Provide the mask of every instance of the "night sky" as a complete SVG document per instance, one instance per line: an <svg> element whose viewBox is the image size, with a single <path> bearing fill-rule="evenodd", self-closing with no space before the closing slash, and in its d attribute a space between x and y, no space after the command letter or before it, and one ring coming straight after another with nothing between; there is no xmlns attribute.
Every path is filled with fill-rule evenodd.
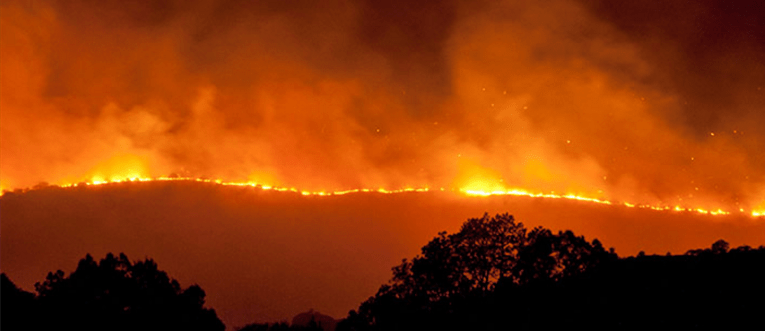
<svg viewBox="0 0 765 331"><path fill-rule="evenodd" d="M485 211L521 214L521 221L598 237L621 254L683 252L728 235L733 243L763 245L762 216L765 203L765 1L609 1L605 0L493 1L6 1L0 3L0 190L25 189L45 182L54 185L176 176L328 192L353 189L429 188L432 192L317 197L191 182L136 183L98 188L54 188L2 196L2 269L27 290L51 268L70 270L85 253L127 250L132 258L155 255L179 280L199 281L227 324L283 318L312 307L340 317L376 290L388 277L390 267L413 254L440 230L453 230L468 217L480 217ZM258 267L257 257L299 264L298 252L311 252L307 245L285 253L284 242L257 230L242 231L273 244L254 249L233 231L250 223L281 224L277 213L265 218L250 209L257 205L266 210L294 209L292 231L309 234L302 221L328 241L357 247L322 251L319 265L334 256L361 273L326 273L326 283L355 284L342 299L323 301L325 294L278 300L283 291L233 300L234 290L215 287L224 279L234 286L273 282L258 280L271 272ZM191 258L233 264L241 258L251 267L236 269L237 277L208 274L180 263L182 242L114 241L125 245L97 245L96 237L120 238L144 228L150 239L162 229L191 243L209 227L211 248L231 242L231 252L216 248ZM579 196L612 202L732 212L725 216L657 211L542 198L466 196L462 191L512 191ZM25 234L42 223L53 236L83 238L57 252L41 238ZM290 266L272 270L299 270L294 282L328 271ZM373 238L366 226L391 232L375 243L355 238ZM336 216L340 221L326 229L317 225ZM192 203L203 217L179 209ZM209 199L230 194L232 205ZM173 193L175 204L164 200L163 189ZM189 226L158 229L162 222ZM187 185L206 188L178 193ZM389 212L370 217L369 209ZM43 256L34 268L30 256ZM112 226L92 228L89 221ZM379 261L363 257L384 254Z"/></svg>

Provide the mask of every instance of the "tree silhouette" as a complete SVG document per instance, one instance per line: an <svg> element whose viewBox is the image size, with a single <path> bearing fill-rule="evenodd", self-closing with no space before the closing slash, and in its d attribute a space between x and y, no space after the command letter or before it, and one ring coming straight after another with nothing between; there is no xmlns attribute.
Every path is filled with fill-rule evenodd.
<svg viewBox="0 0 765 331"><path fill-rule="evenodd" d="M687 251L686 255L696 256L717 255L724 254L728 252L729 248L729 244L724 240L721 239L713 243L711 247L706 249L695 249ZM746 246L738 247L737 250L747 250L752 248Z"/></svg>
<svg viewBox="0 0 765 331"><path fill-rule="evenodd" d="M600 242L596 239L591 243L585 240L583 236L577 236L571 231L560 232L556 235L547 229L538 227L530 231L524 243L519 249L518 259L512 269L511 278L515 284L524 284L536 281L558 281L566 277L572 277L598 265L604 261L616 259L615 254L606 251Z"/></svg>
<svg viewBox="0 0 765 331"><path fill-rule="evenodd" d="M390 292L399 297L412 296L425 298L429 301L436 301L458 295L463 295L475 291L489 291L499 279L508 275L517 259L518 249L524 243L526 230L522 223L516 223L512 215L504 214L491 217L486 214L481 218L473 218L464 223L458 233L448 235L442 232L422 248L422 254L409 261L405 259L402 264L393 268L393 278L390 286L382 288L382 292Z"/></svg>
<svg viewBox="0 0 765 331"><path fill-rule="evenodd" d="M440 233L423 248L420 255L393 268L393 278L337 325L337 331L388 330L547 330L562 329L631 330L657 328L672 329L764 329L765 293L765 247L753 248L746 246L731 249L725 240L718 240L710 248L691 250L684 255L648 255L642 252L636 257L618 258L612 250L606 251L597 239L590 242L570 231L553 232L540 227L528 231L507 214L470 220L455 234Z"/></svg>
<svg viewBox="0 0 765 331"><path fill-rule="evenodd" d="M117 257L110 253L98 263L89 254L78 263L77 269L67 277L62 270L49 273L44 281L35 284L37 309L36 315L44 317L25 325L24 329L49 329L58 328L82 330L166 330L170 329L185 330L224 330L225 326L218 318L214 310L204 307L205 292L197 285L182 289L177 281L171 278L163 271L159 270L156 263L150 259L131 263L125 255L121 254Z"/></svg>
<svg viewBox="0 0 765 331"><path fill-rule="evenodd" d="M352 311L339 328L348 330L376 328L389 330L445 328L452 329L456 325L448 323L456 310L469 311L478 306L470 304L492 293L499 284L517 286L539 281L555 281L583 273L604 261L616 259L616 255L605 250L597 239L591 243L569 231L554 234L549 230L539 227L529 231L509 214L501 214L491 217L487 213L483 217L470 219L454 235L442 232L422 248L422 253L411 260L403 260L401 264L393 268L393 276L390 282L380 288L375 296L370 298L360 306L358 312ZM445 325L433 325L434 321L439 321Z"/></svg>
<svg viewBox="0 0 765 331"><path fill-rule="evenodd" d="M719 240L712 244L711 249L712 253L715 254L722 254L727 253L729 249L729 244L725 241L723 240Z"/></svg>

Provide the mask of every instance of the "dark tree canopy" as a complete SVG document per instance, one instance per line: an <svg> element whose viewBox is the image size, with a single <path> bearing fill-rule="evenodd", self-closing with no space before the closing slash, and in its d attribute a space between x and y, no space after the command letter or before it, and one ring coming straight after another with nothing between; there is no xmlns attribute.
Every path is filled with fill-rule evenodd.
<svg viewBox="0 0 765 331"><path fill-rule="evenodd" d="M517 259L510 272L507 276L515 284L522 285L537 281L557 281L580 274L606 261L616 259L616 255L605 250L598 239L594 239L591 243L585 240L583 236L577 236L571 231L562 231L554 235L550 230L537 227L528 233L524 242L520 245Z"/></svg>
<svg viewBox="0 0 765 331"><path fill-rule="evenodd" d="M398 297L414 296L427 298L430 302L475 291L486 291L491 289L501 277L507 277L517 259L518 249L525 239L526 231L522 223L516 223L512 216L505 214L489 218L487 214L480 218L471 219L464 223L458 233L448 235L442 232L422 248L422 254L409 261L405 259L401 265L393 268L393 278L390 285L382 288L381 292L390 293Z"/></svg>
<svg viewBox="0 0 765 331"><path fill-rule="evenodd" d="M54 273L49 273L43 282L35 284L37 294L34 305L36 320L20 321L24 329L112 330L224 330L225 326L218 318L214 310L204 307L205 292L197 285L182 289L177 281L171 278L163 271L159 270L156 263L150 259L133 263L123 254L116 257L110 253L98 263L89 255L80 261L76 270L67 276L60 270Z"/></svg>
<svg viewBox="0 0 765 331"><path fill-rule="evenodd" d="M569 231L554 234L549 230L539 227L528 231L522 223L516 221L512 215L501 214L491 217L486 213L483 217L469 219L456 234L441 233L422 248L422 254L409 261L405 259L401 265L393 268L393 277L391 284L382 288L381 293L394 293L397 297L412 296L423 296L433 301L458 295L490 291L500 280L521 284L537 280L557 280L562 277L578 274L597 264L602 260L616 257L604 249L597 239L591 243Z"/></svg>
<svg viewBox="0 0 765 331"><path fill-rule="evenodd" d="M570 231L553 232L540 227L528 230L511 216L505 214L468 220L456 234L441 233L422 248L421 254L394 267L392 279L338 324L338 331L431 330L551 330L565 329L600 330L678 329L764 329L762 314L765 309L765 281L765 246L755 249L745 245L731 250L727 242L719 240L706 249L691 250L684 255L649 256L642 252L638 256L620 259L610 250L606 251L597 239L590 242Z"/></svg>
<svg viewBox="0 0 765 331"><path fill-rule="evenodd" d="M352 311L342 327L357 324L364 326L376 326L382 329L415 329L434 325L397 325L397 321L405 320L412 321L436 312L447 314L454 309L455 302L488 295L500 284L515 286L538 282L555 281L582 273L604 261L616 259L616 255L605 250L597 239L591 243L569 231L554 234L549 230L539 227L528 231L522 223L518 222L509 214L501 214L491 217L487 213L483 217L470 219L463 224L459 232L452 234L442 232L422 248L422 253L411 260L404 260L400 265L393 268L393 277L389 283L381 287L376 295L362 304L358 312Z"/></svg>

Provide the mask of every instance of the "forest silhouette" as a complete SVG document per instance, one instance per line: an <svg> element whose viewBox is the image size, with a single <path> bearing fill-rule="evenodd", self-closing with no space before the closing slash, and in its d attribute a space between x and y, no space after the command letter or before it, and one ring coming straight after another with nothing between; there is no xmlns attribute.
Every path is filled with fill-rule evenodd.
<svg viewBox="0 0 765 331"><path fill-rule="evenodd" d="M765 309L765 276L765 247L754 248L744 246L731 250L724 240L716 241L711 248L691 250L680 256L647 256L641 252L638 257L618 258L613 249L605 250L597 238L590 242L570 231L561 231L556 234L541 227L529 230L509 214L468 220L456 234L441 233L422 249L422 254L393 268L393 279L338 324L338 330L472 330L600 329L604 330L661 329L756 328L765 326L762 314Z"/></svg>
<svg viewBox="0 0 765 331"><path fill-rule="evenodd" d="M481 330L578 328L627 330L651 328L706 329L765 328L762 313L765 309L765 247L753 248L746 246L730 249L728 242L719 240L706 249L693 249L682 255L648 256L641 252L637 257L618 258L613 249L605 249L597 238L590 241L569 231L554 232L541 227L529 229L508 214L468 219L456 233L441 232L422 248L421 254L392 268L392 279L338 324L316 321L312 311L301 317L302 323L250 324L236 329L241 331L268 330ZM35 294L21 290L3 273L1 317L3 330L47 330L56 328L86 330L225 330L213 309L205 307L205 293L197 284L183 289L150 259L131 263L124 254L110 254L97 262L88 254L67 277L62 270L49 273L44 281L35 284Z"/></svg>
<svg viewBox="0 0 765 331"><path fill-rule="evenodd" d="M3 273L2 275L2 330L210 330L223 331L225 327L213 309L205 308L205 292L196 284L182 290L178 282L159 269L152 259L131 263L124 254L116 256L110 253L98 263L89 255L79 261L76 270L67 276L60 270L49 273L44 281L35 284L36 296L17 288Z"/></svg>

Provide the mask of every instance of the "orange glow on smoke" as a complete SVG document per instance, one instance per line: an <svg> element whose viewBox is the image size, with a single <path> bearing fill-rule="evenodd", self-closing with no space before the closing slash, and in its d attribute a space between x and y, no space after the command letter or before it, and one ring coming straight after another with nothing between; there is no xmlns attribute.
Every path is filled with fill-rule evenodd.
<svg viewBox="0 0 765 331"><path fill-rule="evenodd" d="M219 182L315 195L432 190L459 191L471 196L514 195L716 215L734 212L765 216L765 172L762 76L749 68L758 65L760 42L752 39L746 19L715 28L717 10L697 9L673 13L691 16L679 21L672 15L641 15L623 26L597 7L575 1L529 2L493 2L477 7L467 2L451 7L439 2L405 2L407 10L382 2L331 2L319 9L303 6L270 7L266 2L245 2L234 10L218 10L214 3L190 1L179 7L127 2L29 2L3 1L0 23L0 190L30 187L41 182L67 186L84 181L91 184L145 180L175 173L184 178L220 178ZM695 39L700 35L649 35L663 29L682 34L691 30L670 28L687 20L723 35L709 45ZM750 12L744 18L760 19Z"/></svg>
<svg viewBox="0 0 765 331"><path fill-rule="evenodd" d="M469 192L487 192L504 191L503 179L499 173L488 168L482 167L476 163L465 158L460 158L459 163L460 172L454 183L456 187L460 187L462 191Z"/></svg>
<svg viewBox="0 0 765 331"><path fill-rule="evenodd" d="M755 210L752 211L752 215L756 217L765 217L765 201L763 201L763 203L753 209Z"/></svg>
<svg viewBox="0 0 765 331"><path fill-rule="evenodd" d="M98 164L94 169L89 176L91 183L100 183L119 182L144 178L146 178L147 170L145 161L139 157L132 155L118 155Z"/></svg>

